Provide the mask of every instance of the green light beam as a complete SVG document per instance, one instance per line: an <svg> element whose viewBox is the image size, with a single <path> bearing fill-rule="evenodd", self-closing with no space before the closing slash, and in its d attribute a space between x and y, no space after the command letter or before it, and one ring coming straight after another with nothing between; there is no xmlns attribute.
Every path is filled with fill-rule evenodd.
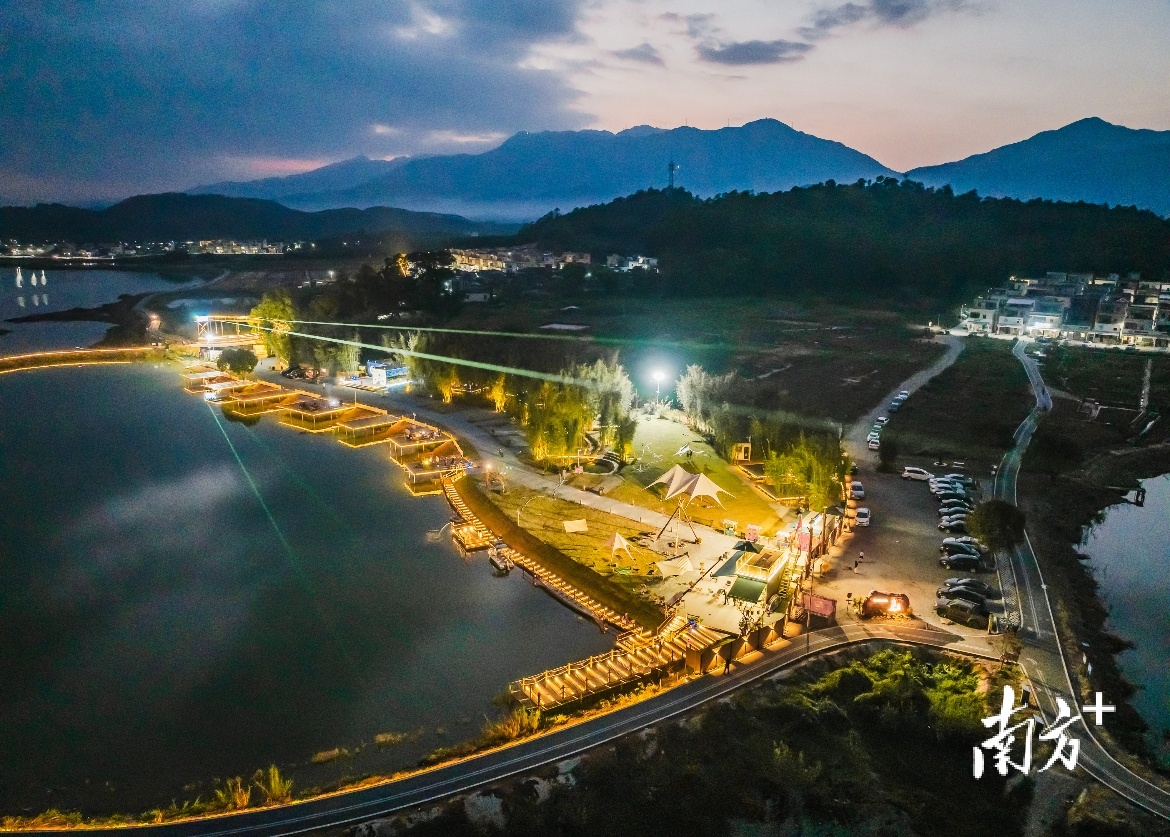
<svg viewBox="0 0 1170 837"><path fill-rule="evenodd" d="M312 586L300 565L298 558L292 546L280 528L254 480L250 474L230 437L211 404L207 403L208 409L252 491L269 521L289 560L291 566L305 588L311 592ZM318 607L314 596L310 593L309 600L318 620L350 668L355 678L359 681L365 680L356 662L332 626Z"/></svg>
<svg viewBox="0 0 1170 837"><path fill-rule="evenodd" d="M263 331L357 347L388 354L400 355L484 370L584 388L594 388L593 382L566 375L540 372L497 364L445 356L399 348L394 348L357 341L299 332L266 328L258 325L254 327Z"/></svg>
<svg viewBox="0 0 1170 837"><path fill-rule="evenodd" d="M733 350L768 351L775 347L755 344L737 344L725 341L711 342L663 340L646 338L631 338L575 335L445 328L383 324L365 324L322 321L278 320L284 322L299 324L351 328L362 328L478 336L537 339L576 342L589 342L607 345L628 345L649 346L695 350ZM783 330L795 332L822 330L826 327ZM238 319L242 321L254 318L241 315Z"/></svg>

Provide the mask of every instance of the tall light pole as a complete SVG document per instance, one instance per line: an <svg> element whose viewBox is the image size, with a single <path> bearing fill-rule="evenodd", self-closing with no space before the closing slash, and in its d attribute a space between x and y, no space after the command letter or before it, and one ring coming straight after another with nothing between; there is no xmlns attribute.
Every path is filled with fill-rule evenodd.
<svg viewBox="0 0 1170 837"><path fill-rule="evenodd" d="M653 378L656 383L656 402L660 403L660 398L661 382L665 379L665 374L661 371L655 371L653 374Z"/></svg>

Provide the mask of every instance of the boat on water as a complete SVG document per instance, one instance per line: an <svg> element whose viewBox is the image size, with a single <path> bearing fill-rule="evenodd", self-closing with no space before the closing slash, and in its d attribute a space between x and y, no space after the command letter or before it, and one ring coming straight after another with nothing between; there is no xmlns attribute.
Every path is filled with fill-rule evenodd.
<svg viewBox="0 0 1170 837"><path fill-rule="evenodd" d="M507 573L515 565L512 561L506 554L507 546L502 540L498 540L488 548L488 554L489 562L494 569L502 573Z"/></svg>

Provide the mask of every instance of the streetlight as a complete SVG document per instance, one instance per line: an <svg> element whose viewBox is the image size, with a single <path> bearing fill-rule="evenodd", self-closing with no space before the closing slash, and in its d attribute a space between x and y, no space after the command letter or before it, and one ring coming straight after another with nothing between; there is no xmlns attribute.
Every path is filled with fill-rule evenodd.
<svg viewBox="0 0 1170 837"><path fill-rule="evenodd" d="M656 383L656 401L660 401L660 394L661 382L665 379L665 374L661 371L655 371L652 376Z"/></svg>

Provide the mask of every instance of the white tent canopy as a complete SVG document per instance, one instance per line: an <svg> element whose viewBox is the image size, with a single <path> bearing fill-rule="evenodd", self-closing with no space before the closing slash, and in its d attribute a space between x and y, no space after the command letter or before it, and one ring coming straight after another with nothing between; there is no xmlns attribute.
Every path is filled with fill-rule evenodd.
<svg viewBox="0 0 1170 837"><path fill-rule="evenodd" d="M616 532L607 541L605 545L610 551L611 555L616 553L619 550L624 550L632 557L629 543L620 533Z"/></svg>
<svg viewBox="0 0 1170 837"><path fill-rule="evenodd" d="M664 578L685 573L694 571L694 566L689 556L683 556L676 559L659 561L655 563L660 573Z"/></svg>
<svg viewBox="0 0 1170 837"><path fill-rule="evenodd" d="M687 471L680 465L675 465L656 480L651 485L662 483L667 486L666 493L664 499L668 500L685 493L692 500L698 497L707 497L719 504L718 493L730 493L716 484L704 474L693 474Z"/></svg>

